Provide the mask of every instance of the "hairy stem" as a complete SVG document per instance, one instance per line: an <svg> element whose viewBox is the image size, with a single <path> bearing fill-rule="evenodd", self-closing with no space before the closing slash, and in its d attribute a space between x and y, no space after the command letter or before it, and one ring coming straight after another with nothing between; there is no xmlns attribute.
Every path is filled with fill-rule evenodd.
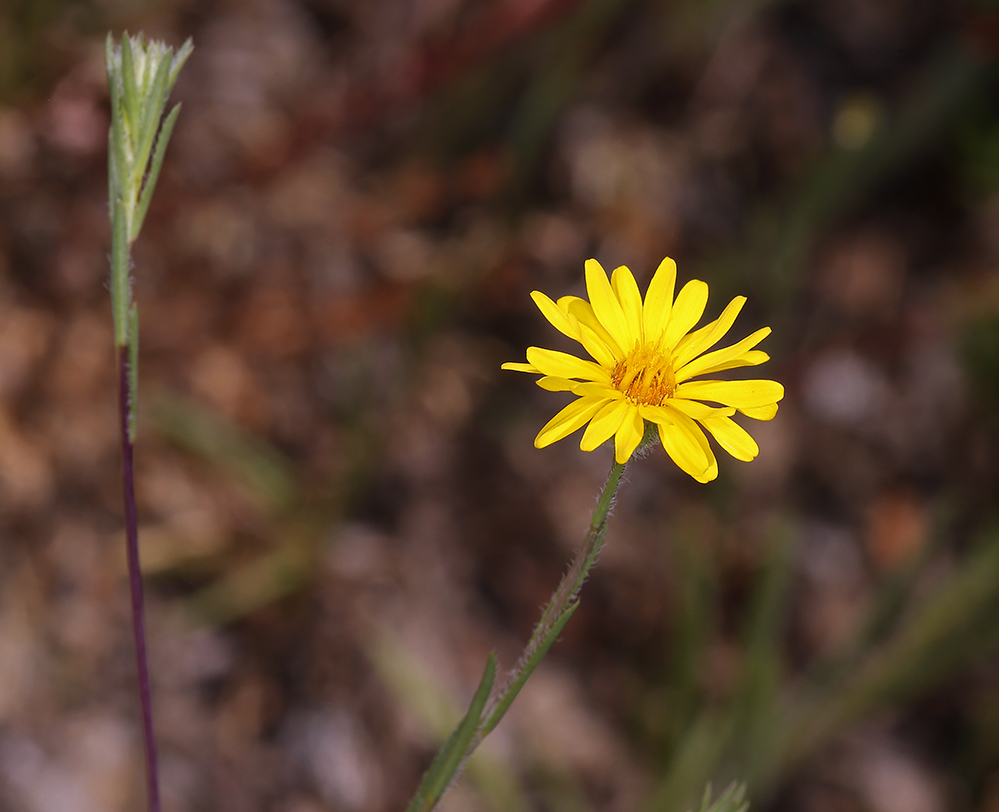
<svg viewBox="0 0 999 812"><path fill-rule="evenodd" d="M134 482L133 446L128 425L131 421L129 374L129 346L117 347L117 358L119 370L119 399L124 506L127 554L134 637L135 641L146 767L148 806L149 812L160 812L160 802L156 745L153 723L151 688L147 654L143 597L143 588L139 558L137 516Z"/></svg>
<svg viewBox="0 0 999 812"><path fill-rule="evenodd" d="M529 667L533 669L539 649L547 643L551 631L564 619L567 612L574 610L574 602L590 569L595 562L605 538L609 513L627 463L619 463L615 461L611 467L605 484L600 494L584 541L545 609L514 669L503 686L487 707L483 719L479 740L491 731L500 720L524 682L523 671Z"/></svg>
<svg viewBox="0 0 999 812"><path fill-rule="evenodd" d="M530 676L552 645L578 606L578 593L602 546L606 533L608 516L627 463L614 462L601 492L583 543L544 611L516 665L501 688L486 702L486 696L492 687L495 674L495 660L492 654L472 705L462 721L446 742L430 766L408 807L406 812L430 812L462 771L466 762L481 742L498 724Z"/></svg>

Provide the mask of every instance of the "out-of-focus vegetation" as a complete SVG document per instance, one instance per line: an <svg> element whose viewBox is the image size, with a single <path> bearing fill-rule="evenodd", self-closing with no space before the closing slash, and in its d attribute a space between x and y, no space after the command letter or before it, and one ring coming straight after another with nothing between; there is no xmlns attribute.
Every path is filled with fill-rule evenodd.
<svg viewBox="0 0 999 812"><path fill-rule="evenodd" d="M112 339L107 323L106 96L101 58L107 27L198 45L174 93L184 105L135 257L136 297L142 306L143 438L136 469L166 807L177 810L401 810L440 741L466 706L490 649L509 667L583 534L610 456L563 444L538 452L530 441L552 411L551 397L498 365L552 339L528 292L579 293L584 259L629 265L644 284L664 255L712 286L709 318L735 293L750 296L740 325L773 325L769 371L789 392L750 466L730 461L709 487L687 481L660 452L630 466L603 553L576 616L443 807L507 810L685 810L699 807L705 785L746 781L753 810L920 812L999 809L999 535L999 388L999 17L986 4L912 1L424 0L81 3L50 1L0 5L0 807L26 812L134 809L142 791L120 530Z"/></svg>

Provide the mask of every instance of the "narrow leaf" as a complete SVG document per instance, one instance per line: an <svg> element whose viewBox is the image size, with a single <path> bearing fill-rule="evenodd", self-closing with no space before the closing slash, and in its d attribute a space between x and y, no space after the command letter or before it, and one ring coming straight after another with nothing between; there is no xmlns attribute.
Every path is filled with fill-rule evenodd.
<svg viewBox="0 0 999 812"><path fill-rule="evenodd" d="M109 80L109 87L111 84L110 79L114 72L114 43L112 35L109 31L105 41L105 65Z"/></svg>
<svg viewBox="0 0 999 812"><path fill-rule="evenodd" d="M490 653L483 676L472 700L468 711L453 733L449 736L444 745L431 764L412 800L407 808L407 812L427 812L433 809L460 767L481 720L481 716L495 680L496 662L494 653Z"/></svg>
<svg viewBox="0 0 999 812"><path fill-rule="evenodd" d="M566 624L578 607L578 600L568 606L529 658L522 666L520 671L501 697L496 706L492 708L483 726L482 735L485 736L495 728L526 682L529 677L554 643Z"/></svg>
<svg viewBox="0 0 999 812"><path fill-rule="evenodd" d="M707 812L711 802L712 786L710 782L705 785L705 790L700 807L699 812Z"/></svg>
<svg viewBox="0 0 999 812"><path fill-rule="evenodd" d="M117 195L116 191L118 186L117 179L118 175L113 144L113 135L109 129L108 148L108 174L107 178L108 186L108 205L109 217L113 211L114 205L114 200Z"/></svg>
<svg viewBox="0 0 999 812"><path fill-rule="evenodd" d="M109 32L106 38L105 45L105 65L109 90L110 99L112 107L112 113L116 112L119 102L117 95L119 91L115 66L114 51L114 42L110 32Z"/></svg>
<svg viewBox="0 0 999 812"><path fill-rule="evenodd" d="M127 177L129 169L124 144L124 130L120 112L113 112L113 118L111 126L110 151L114 156L113 175L113 184L112 195L123 199L126 194Z"/></svg>
<svg viewBox="0 0 999 812"><path fill-rule="evenodd" d="M120 195L115 195L113 207L112 220L111 290L113 321L116 347L123 347L127 344L128 338L129 312L130 300L128 243L127 234L127 225L124 207Z"/></svg>
<svg viewBox="0 0 999 812"><path fill-rule="evenodd" d="M171 64L167 89L168 94L172 89L177 80L180 71L193 51L193 40L189 37L182 45L173 57Z"/></svg>
<svg viewBox="0 0 999 812"><path fill-rule="evenodd" d="M162 165L166 149L179 113L181 105L177 103L170 112L163 123L157 138L151 164L142 190L133 225L133 240L140 233L146 214Z"/></svg>
<svg viewBox="0 0 999 812"><path fill-rule="evenodd" d="M126 31L122 37L121 48L121 76L123 92L123 111L125 115L125 121L131 132L133 139L136 135L135 127L138 122L139 114L138 94L135 79L134 64L130 39Z"/></svg>
<svg viewBox="0 0 999 812"><path fill-rule="evenodd" d="M106 44L105 56L112 116L111 117L109 148L109 204L113 212L115 197L121 197L124 193L122 180L127 172L128 166L124 145L124 129L121 93L121 86L115 69L112 39L109 34Z"/></svg>
<svg viewBox="0 0 999 812"><path fill-rule="evenodd" d="M748 812L749 802L744 800L746 792L746 785L733 782L714 803L710 803L711 795L711 784L707 785L699 812Z"/></svg>
<svg viewBox="0 0 999 812"><path fill-rule="evenodd" d="M456 742L462 728L460 723L449 735L430 765L405 812L419 812L428 808L429 797L434 783L441 772L445 762L456 748Z"/></svg>
<svg viewBox="0 0 999 812"><path fill-rule="evenodd" d="M137 184L141 182L142 176L146 171L152 146L159 126L159 119L165 106L170 63L169 58L163 57L160 62L142 114L141 126L139 130L140 141L136 152L134 170L138 176L129 180ZM137 234L132 234L133 240Z"/></svg>

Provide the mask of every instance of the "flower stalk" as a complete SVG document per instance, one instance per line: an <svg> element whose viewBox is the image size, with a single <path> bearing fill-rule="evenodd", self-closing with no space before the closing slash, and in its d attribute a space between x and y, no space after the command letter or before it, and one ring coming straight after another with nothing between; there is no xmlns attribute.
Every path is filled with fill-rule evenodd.
<svg viewBox="0 0 999 812"><path fill-rule="evenodd" d="M406 812L430 812L459 775L468 759L481 742L498 724L534 670L551 647L578 606L578 594L604 543L609 515L627 463L614 461L599 497L584 541L545 609L516 665L500 688L493 692L496 668L494 655L490 654L484 674L468 711L432 762L408 807Z"/></svg>
<svg viewBox="0 0 999 812"><path fill-rule="evenodd" d="M504 686L487 706L482 736L492 731L505 713L541 657L545 654L578 605L578 594L603 545L606 536L608 517L627 464L613 461L606 482L600 494L584 541L545 609L522 654Z"/></svg>
<svg viewBox="0 0 999 812"><path fill-rule="evenodd" d="M110 34L106 39L105 58L112 112L109 140L108 180L112 240L110 286L119 394L119 409L126 546L145 757L148 810L158 812L161 808L146 638L143 593L138 544L137 512L134 481L134 446L136 435L138 336L138 306L132 299L131 248L141 229L180 107L176 105L164 119L166 100L193 47L189 39L177 52L160 42L146 42L142 34L130 38L126 32L117 48Z"/></svg>

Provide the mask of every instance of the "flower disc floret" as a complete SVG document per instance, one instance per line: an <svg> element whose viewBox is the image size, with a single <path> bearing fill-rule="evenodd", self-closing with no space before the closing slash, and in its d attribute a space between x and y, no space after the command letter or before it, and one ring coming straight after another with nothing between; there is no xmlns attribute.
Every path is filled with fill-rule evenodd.
<svg viewBox="0 0 999 812"><path fill-rule="evenodd" d="M611 372L611 382L616 389L621 392L630 403L638 405L661 406L673 396L676 388L676 381L670 356L653 347L638 345L627 354L623 360L616 362Z"/></svg>
<svg viewBox="0 0 999 812"><path fill-rule="evenodd" d="M642 441L647 423L655 424L665 450L681 469L702 483L716 478L718 467L705 430L731 455L743 461L753 460L760 450L750 435L731 417L738 412L752 419L771 420L784 393L783 385L770 380L691 380L727 370L764 363L770 356L755 348L771 331L765 327L727 348L711 349L727 334L746 299L735 297L717 319L696 330L708 300L708 285L692 279L674 296L677 269L672 259L665 258L654 275L643 300L631 271L622 265L610 277L594 259L584 265L588 300L567 295L556 302L537 290L530 295L544 316L556 329L581 344L592 360L583 359L566 353L534 347L527 349L527 363L505 363L502 368L539 374L538 385L550 391L568 391L578 396L543 427L534 442L537 448L548 446L586 425L579 447L589 452L614 437L616 462L625 463Z"/></svg>

